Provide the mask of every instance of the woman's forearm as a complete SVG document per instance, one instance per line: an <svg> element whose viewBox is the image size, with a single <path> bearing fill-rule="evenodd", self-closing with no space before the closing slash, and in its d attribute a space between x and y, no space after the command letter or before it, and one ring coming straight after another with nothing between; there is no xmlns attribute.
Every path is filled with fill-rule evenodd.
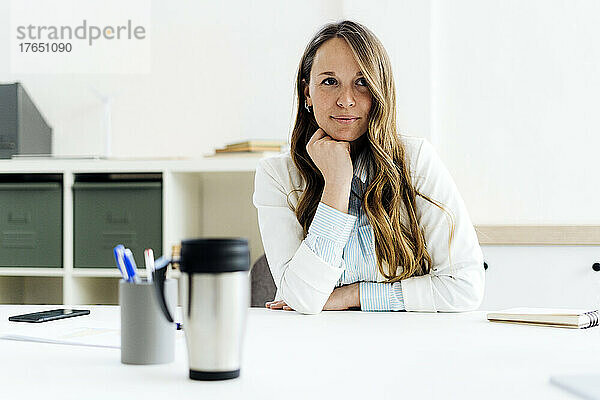
<svg viewBox="0 0 600 400"><path fill-rule="evenodd" d="M353 308L360 307L360 303L359 282L342 286L335 288L329 297L322 310L346 310Z"/></svg>
<svg viewBox="0 0 600 400"><path fill-rule="evenodd" d="M356 307L360 308L361 307L360 298L360 283L356 283L352 285L352 290L350 290L350 296L349 301L350 307Z"/></svg>

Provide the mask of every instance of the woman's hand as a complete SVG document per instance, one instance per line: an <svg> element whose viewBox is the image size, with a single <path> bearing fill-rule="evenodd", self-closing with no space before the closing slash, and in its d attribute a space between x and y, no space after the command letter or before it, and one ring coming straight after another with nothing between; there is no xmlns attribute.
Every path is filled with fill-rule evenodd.
<svg viewBox="0 0 600 400"><path fill-rule="evenodd" d="M338 141L333 139L323 131L320 127L312 136L307 145L306 149L310 157L322 174L326 185L341 187L351 183L353 172L353 167L350 152L350 143L345 141Z"/></svg>
<svg viewBox="0 0 600 400"><path fill-rule="evenodd" d="M334 289L324 306L322 311L335 310L346 310L353 307L360 307L359 284L358 282L353 284L342 286ZM293 311L293 309L287 305L284 301L280 300L281 301L274 301L265 303L265 307L276 310L281 309L288 311Z"/></svg>

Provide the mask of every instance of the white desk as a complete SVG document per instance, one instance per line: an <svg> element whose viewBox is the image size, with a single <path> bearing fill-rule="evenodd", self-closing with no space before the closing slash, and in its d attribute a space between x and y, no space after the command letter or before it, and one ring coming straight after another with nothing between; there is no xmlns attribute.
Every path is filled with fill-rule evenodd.
<svg viewBox="0 0 600 400"><path fill-rule="evenodd" d="M0 399L141 399L286 399L290 398L311 399L387 398L392 399L479 399L502 398L571 399L576 398L549 383L551 374L600 373L600 328L581 330L490 323L485 320L485 312L457 313L405 313L327 312L308 317L294 312L250 308L240 379L219 382L202 382L189 380L183 333L178 331L175 363L155 366L133 366L120 364L120 350L86 347L0 340ZM85 326L97 325L119 327L119 309L115 306L91 306L91 315L49 323ZM10 315L55 308L51 306L4 306L0 307L0 333L10 332L15 323L7 321Z"/></svg>

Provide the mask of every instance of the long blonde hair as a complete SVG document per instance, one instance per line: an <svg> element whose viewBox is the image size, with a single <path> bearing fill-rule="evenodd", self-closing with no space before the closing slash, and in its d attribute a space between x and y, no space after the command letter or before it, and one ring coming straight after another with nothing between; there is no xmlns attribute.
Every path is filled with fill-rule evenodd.
<svg viewBox="0 0 600 400"><path fill-rule="evenodd" d="M315 55L319 47L328 40L336 37L345 39L350 47L368 85L372 98L365 149L367 158L376 171L363 196L362 207L374 232L377 267L389 283L429 273L432 261L426 249L425 237L419 226L416 211L416 195L420 196L438 207L451 217L441 204L420 193L413 187L404 148L396 127L395 85L388 55L377 37L363 25L352 21L343 21L328 24L321 28L309 42L299 64L296 82L297 108L295 124L292 133L290 150L292 159L306 183L306 187L300 197L296 208L292 207L306 237L324 189L324 178L306 151L306 146L313 133L319 128L313 114L304 108L304 84L308 85ZM403 206L408 217L408 227L402 223ZM448 248L452 240L455 225L451 223ZM398 265L404 267L401 275L397 274ZM295 189L291 192L303 190Z"/></svg>

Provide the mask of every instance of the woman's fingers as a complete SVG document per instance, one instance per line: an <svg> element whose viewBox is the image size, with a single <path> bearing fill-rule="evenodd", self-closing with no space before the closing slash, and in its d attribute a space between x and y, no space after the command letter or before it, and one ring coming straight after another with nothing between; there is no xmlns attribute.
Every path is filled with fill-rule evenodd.
<svg viewBox="0 0 600 400"><path fill-rule="evenodd" d="M268 308L275 309L280 309L285 305L287 305L282 301L273 301L272 302L268 302L264 305Z"/></svg>
<svg viewBox="0 0 600 400"><path fill-rule="evenodd" d="M266 302L264 307L277 310L278 309L282 309L288 311L293 311L293 309L287 305L284 301L274 301L270 302Z"/></svg>
<svg viewBox="0 0 600 400"><path fill-rule="evenodd" d="M319 128L311 137L308 143L307 144L307 148L312 145L316 141L321 139L327 135L323 129Z"/></svg>

